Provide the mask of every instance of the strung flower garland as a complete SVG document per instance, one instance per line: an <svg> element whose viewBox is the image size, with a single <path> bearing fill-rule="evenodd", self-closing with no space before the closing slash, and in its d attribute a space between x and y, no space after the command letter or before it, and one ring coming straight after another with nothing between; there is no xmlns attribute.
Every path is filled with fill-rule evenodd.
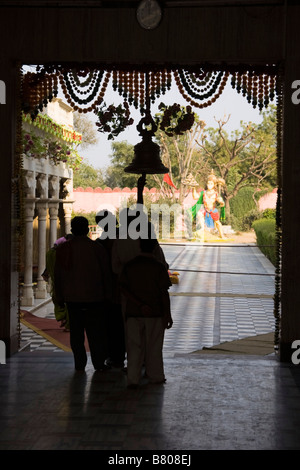
<svg viewBox="0 0 300 470"><path fill-rule="evenodd" d="M250 68L245 66L227 67L214 67L207 65L197 68L156 69L151 70L141 69L136 70L131 68L118 70L113 66L110 71L98 66L79 68L75 64L70 66L58 65L49 65L37 67L37 73L28 73L24 76L23 85L23 98L22 109L34 119L40 110L56 95L59 81L66 99L76 112L84 113L95 111L99 105L103 103L107 87L111 77L113 90L119 93L127 104L140 110L141 114L145 114L146 102L148 98L153 103L171 88L172 78L174 78L179 91L186 101L196 108L204 108L209 106L217 100L222 93L231 74L231 86L244 96L253 107L258 106L260 110L276 97L276 80L277 66L263 66ZM148 80L147 97L145 76L146 72Z"/></svg>
<svg viewBox="0 0 300 470"><path fill-rule="evenodd" d="M274 100L276 92L276 75L268 73L262 73L258 74L253 71L247 71L242 73L237 71L232 74L231 82L232 88L236 89L236 91L246 97L248 102L255 108L258 107L260 111L265 107L267 107L270 102Z"/></svg>
<svg viewBox="0 0 300 470"><path fill-rule="evenodd" d="M203 88L203 83L196 80L197 77L192 72L188 78L188 71L176 70L173 73L176 84L182 96L195 107L202 108L209 106L220 96L224 89L230 72L216 72L213 74L208 74L205 83L204 81L205 86Z"/></svg>
<svg viewBox="0 0 300 470"><path fill-rule="evenodd" d="M222 79L224 72L221 71L217 72L208 71L210 72L205 72L201 69L199 73L191 73L184 70L178 70L178 74L180 78L181 82L185 89L188 93L190 97L194 98L200 101L206 100L212 97L217 91Z"/></svg>
<svg viewBox="0 0 300 470"><path fill-rule="evenodd" d="M63 125L58 124L52 119L48 116L44 114L38 114L34 120L34 121L31 120L30 115L22 113L22 121L28 123L58 138L68 142L77 144L81 143L82 139L82 135L79 133Z"/></svg>
<svg viewBox="0 0 300 470"><path fill-rule="evenodd" d="M22 130L22 101L23 92L22 88L23 84L23 74L21 65L19 65L17 77L18 83L17 83L20 94L17 101L17 111L16 134L16 145L12 186L13 199L14 203L12 207L13 209L13 216L12 218L14 225L12 232L16 250L16 264L13 268L18 274L17 299L17 303L18 307L17 311L18 321L17 325L18 341L18 346L20 349L21 341L21 277L22 247L24 244L25 225L24 220L24 195L23 174L22 170L23 166L23 153Z"/></svg>
<svg viewBox="0 0 300 470"><path fill-rule="evenodd" d="M59 165L59 163L63 162L70 168L74 170L78 170L79 166L83 159L78 153L77 149L65 143L58 143L49 139L44 141L47 147L47 153L51 162L55 165Z"/></svg>
<svg viewBox="0 0 300 470"><path fill-rule="evenodd" d="M38 159L41 158L49 158L49 161L56 165L57 165L61 162L66 163L66 165L74 170L78 169L79 166L82 161L82 157L78 153L76 146L69 142L59 142L55 139L46 137L42 137L35 134L34 131L28 132L22 131L22 154L26 157L30 157Z"/></svg>
<svg viewBox="0 0 300 470"><path fill-rule="evenodd" d="M167 136L172 137L177 135L181 135L185 132L191 129L194 123L195 115L192 111L190 105L185 108L176 103L171 106L166 106L163 102L159 106L159 110L163 111L162 117L158 117L156 120L156 124L158 128L164 132Z"/></svg>
<svg viewBox="0 0 300 470"><path fill-rule="evenodd" d="M85 72L81 72L81 76L85 74L89 77L81 83L78 76L80 75L73 70L69 71L64 71L59 76L61 86L68 103L72 106L74 110L83 113L94 111L99 104L103 101L108 83L110 78L111 72L105 72L101 70L95 70L90 72L88 68ZM91 105L87 107L82 107L82 105ZM80 97L77 95L84 95L84 97Z"/></svg>
<svg viewBox="0 0 300 470"><path fill-rule="evenodd" d="M140 109L141 114L144 114L146 105L145 80L145 71L121 71L113 70L113 90L116 91L127 101L129 105L133 105L136 109ZM171 73L165 70L160 70L156 71L151 71L148 73L149 81L149 96L152 103L158 98L171 88Z"/></svg>
<svg viewBox="0 0 300 470"><path fill-rule="evenodd" d="M22 97L21 108L25 114L30 114L32 120L34 120L38 114L48 103L52 101L53 97L56 97L58 93L58 82L56 74L48 74L44 73L38 74L31 72L27 72L22 78Z"/></svg>
<svg viewBox="0 0 300 470"><path fill-rule="evenodd" d="M99 108L94 111L98 118L98 121L96 122L97 130L102 133L108 133L108 140L112 140L116 137L135 121L130 117L130 112L128 103L124 101L123 105L119 105L117 106L111 105L107 107L104 102Z"/></svg>
<svg viewBox="0 0 300 470"><path fill-rule="evenodd" d="M276 83L277 87L277 190L276 213L276 255L275 278L274 309L275 324L274 341L274 346L276 353L278 350L280 337L281 317L281 274L282 252L282 222L281 218L282 200L281 194L282 188L282 148L283 126L283 75L281 69L278 74Z"/></svg>
<svg viewBox="0 0 300 470"><path fill-rule="evenodd" d="M90 86L91 83L95 81L94 72L94 70L89 70L89 69L82 71L77 71L73 68L70 72L72 79L75 83L75 84L78 88L79 89L83 87ZM81 82L79 77L86 77L87 74L87 78L86 78L82 81ZM79 93L84 93L80 89Z"/></svg>

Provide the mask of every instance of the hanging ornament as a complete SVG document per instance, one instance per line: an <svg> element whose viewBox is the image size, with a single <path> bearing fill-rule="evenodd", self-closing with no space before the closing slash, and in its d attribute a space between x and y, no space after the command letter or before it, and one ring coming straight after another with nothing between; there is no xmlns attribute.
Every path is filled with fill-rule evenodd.
<svg viewBox="0 0 300 470"><path fill-rule="evenodd" d="M232 74L231 83L232 88L236 90L238 93L242 93L247 99L247 100L254 108L258 107L260 111L268 106L269 103L274 100L275 96L276 80L276 68L266 66L263 70L257 71L253 70L241 71L237 71Z"/></svg>
<svg viewBox="0 0 300 470"><path fill-rule="evenodd" d="M62 89L69 104L73 107L75 111L85 113L93 111L104 99L106 89L110 78L111 72L107 72L97 69L91 70L87 67L86 69L77 71L74 69L69 70L67 69L63 70L59 77Z"/></svg>
<svg viewBox="0 0 300 470"><path fill-rule="evenodd" d="M175 80L179 90L183 97L195 107L202 108L209 106L220 96L224 89L230 72L222 71L206 71L200 68L198 73L182 69L178 69L173 72Z"/></svg>
<svg viewBox="0 0 300 470"><path fill-rule="evenodd" d="M123 100L140 111L144 116L146 108L146 96L145 69L119 69L106 70L95 65L90 67L78 67L71 65L46 65L37 67L37 73L28 72L23 76L22 91L22 109L34 119L37 115L57 93L59 82L68 104L76 111L84 113L93 111L104 101L108 84L111 78L113 90L119 93ZM149 99L152 104L171 88L172 74L179 91L185 100L195 108L204 108L209 106L217 100L222 93L231 73L231 85L237 92L242 94L252 106L261 110L269 104L276 96L276 78L277 66L251 67L240 66L216 69L207 65L196 69L182 68L166 69L157 67L147 72L149 83Z"/></svg>
<svg viewBox="0 0 300 470"><path fill-rule="evenodd" d="M47 74L43 73L37 74L32 72L28 72L22 76L22 101L21 106L24 113L30 115L32 120L34 120L38 114L58 93L57 78L56 74Z"/></svg>

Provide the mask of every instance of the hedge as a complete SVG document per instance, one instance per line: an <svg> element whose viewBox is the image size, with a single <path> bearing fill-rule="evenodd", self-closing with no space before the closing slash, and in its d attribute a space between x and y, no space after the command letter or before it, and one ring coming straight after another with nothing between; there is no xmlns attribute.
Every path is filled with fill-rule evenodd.
<svg viewBox="0 0 300 470"><path fill-rule="evenodd" d="M253 188L246 187L239 190L236 196L230 200L230 211L234 217L238 219L242 219L245 215L251 211L256 209L256 205L252 197L254 192Z"/></svg>
<svg viewBox="0 0 300 470"><path fill-rule="evenodd" d="M261 251L271 262L276 267L276 223L274 219L260 219L255 221L252 226L254 230L256 235L257 243Z"/></svg>

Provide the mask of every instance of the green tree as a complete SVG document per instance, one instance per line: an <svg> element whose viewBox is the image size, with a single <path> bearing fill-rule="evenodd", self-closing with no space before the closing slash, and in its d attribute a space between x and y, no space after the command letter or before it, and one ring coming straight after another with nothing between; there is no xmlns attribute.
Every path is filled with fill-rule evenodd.
<svg viewBox="0 0 300 470"><path fill-rule="evenodd" d="M127 187L132 188L136 187L137 183L138 175L130 174L124 171L127 166L131 163L134 156L134 146L130 144L126 141L121 141L119 142L112 142L112 145L111 145L113 153L110 155L111 165L108 166L105 171L105 184L109 187L113 188L118 187L122 188Z"/></svg>
<svg viewBox="0 0 300 470"><path fill-rule="evenodd" d="M82 141L80 145L81 149L85 149L89 146L96 145L98 141L98 137L96 128L94 123L85 116L78 112L74 112L73 116L74 130L82 134Z"/></svg>
<svg viewBox="0 0 300 470"><path fill-rule="evenodd" d="M74 171L73 176L73 184L74 188L81 187L85 188L90 187L94 188L99 187L104 188L105 184L103 174L101 169L94 168L89 162L83 160L76 171Z"/></svg>
<svg viewBox="0 0 300 470"><path fill-rule="evenodd" d="M204 171L207 162L202 158L201 154L197 148L196 142L201 136L205 127L205 122L196 118L193 127L189 130L185 131L182 135L167 136L163 131L159 130L157 133L157 139L161 147L161 157L162 161L167 168L169 168L169 174L174 184L179 191L179 203L182 203L189 189L185 184L186 179L190 172ZM162 179L155 175L154 178L158 183L159 179L162 192L167 188L162 182Z"/></svg>
<svg viewBox="0 0 300 470"><path fill-rule="evenodd" d="M260 189L271 188L276 182L276 106L270 106L266 111L262 112L263 119L261 124L257 124L241 122L241 128L228 135L224 128L230 118L217 120L218 125L218 129L208 128L207 135L203 132L201 140L197 140L202 155L209 164L211 168L215 170L215 174L223 179L225 183L222 189L223 196L225 201L226 215L230 216L230 200L235 197L240 190L245 187L251 187L255 189L254 193Z"/></svg>
<svg viewBox="0 0 300 470"><path fill-rule="evenodd" d="M185 181L191 171L196 172L197 170L203 173L206 165L205 161L201 156L196 144L197 139L200 139L205 129L205 122L200 119L196 114L191 112L191 108L177 105L173 105L176 106L172 114L167 127L162 126L165 120L163 112L155 114L155 121L158 125L158 129L156 133L156 140L161 148L161 158L163 163L169 170L169 175L174 184L179 191L179 202L182 203L190 188L185 185ZM166 195L172 194L174 197L174 188L165 184L162 177L158 175L153 175L154 180L162 193ZM176 128L180 132L174 132ZM184 120L186 120L186 125L184 125ZM163 110L165 109L163 104Z"/></svg>

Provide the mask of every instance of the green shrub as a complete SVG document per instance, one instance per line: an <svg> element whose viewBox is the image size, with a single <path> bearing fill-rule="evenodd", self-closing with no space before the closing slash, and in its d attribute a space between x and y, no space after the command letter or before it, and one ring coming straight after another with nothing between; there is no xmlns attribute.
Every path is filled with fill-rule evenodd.
<svg viewBox="0 0 300 470"><path fill-rule="evenodd" d="M264 255L271 261L274 266L276 266L276 223L275 219L261 218L263 219L258 220L253 223L253 228L256 234L257 244Z"/></svg>
<svg viewBox="0 0 300 470"><path fill-rule="evenodd" d="M241 189L240 189L236 196L230 200L230 211L237 219L241 219L247 214L251 211L256 209L256 205L254 201L252 196L254 191L253 188L246 187Z"/></svg>
<svg viewBox="0 0 300 470"><path fill-rule="evenodd" d="M266 219L276 219L276 209L272 209L268 208L269 209L265 209L262 213L262 217Z"/></svg>
<svg viewBox="0 0 300 470"><path fill-rule="evenodd" d="M90 226L91 225L96 225L95 216L96 218L96 212L92 212L88 213L83 211L79 211L75 212L73 210L72 214L72 218L76 216L80 216L85 217L88 221Z"/></svg>
<svg viewBox="0 0 300 470"><path fill-rule="evenodd" d="M259 209L253 209L247 213L246 214L241 220L241 230L244 231L250 231L253 225L253 223L261 218L261 213L257 210Z"/></svg>
<svg viewBox="0 0 300 470"><path fill-rule="evenodd" d="M232 214L226 219L226 222L236 231L238 231L247 232L251 230L254 220L255 221L261 218L261 213L256 209L252 209L247 213L239 218Z"/></svg>
<svg viewBox="0 0 300 470"><path fill-rule="evenodd" d="M225 225L229 225L231 226L233 230L238 231L242 230L241 229L241 227L240 220L236 218L233 214L228 215L230 216L226 216L226 218Z"/></svg>

